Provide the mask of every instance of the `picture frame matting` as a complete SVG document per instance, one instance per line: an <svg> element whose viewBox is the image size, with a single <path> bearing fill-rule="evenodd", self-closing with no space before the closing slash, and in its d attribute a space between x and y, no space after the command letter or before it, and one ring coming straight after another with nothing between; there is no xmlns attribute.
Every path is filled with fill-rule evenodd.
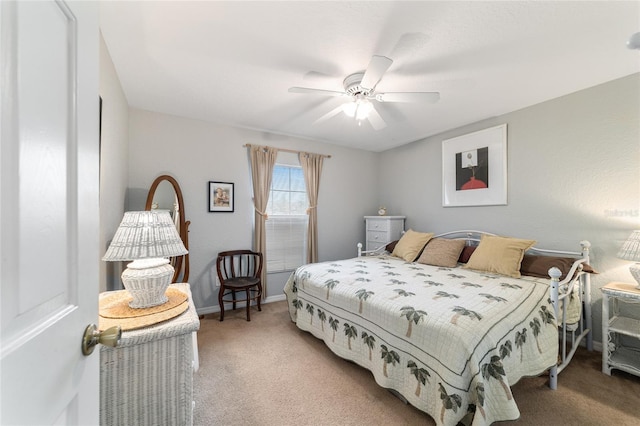
<svg viewBox="0 0 640 426"><path fill-rule="evenodd" d="M230 182L209 181L208 192L208 196L209 212L234 212L234 183Z"/></svg>
<svg viewBox="0 0 640 426"><path fill-rule="evenodd" d="M442 203L444 207L473 206L507 205L507 124L500 125L442 141L442 165L443 169L442 186Z"/></svg>

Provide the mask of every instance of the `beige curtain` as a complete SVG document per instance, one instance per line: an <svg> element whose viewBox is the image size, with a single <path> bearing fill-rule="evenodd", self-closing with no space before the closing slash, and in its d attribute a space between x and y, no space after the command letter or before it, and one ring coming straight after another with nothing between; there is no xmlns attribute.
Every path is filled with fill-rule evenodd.
<svg viewBox="0 0 640 426"><path fill-rule="evenodd" d="M309 207L307 211L309 218L308 224L307 251L307 263L313 263L318 261L318 239L317 216L317 207L320 179L324 156L319 154L299 153L299 160L302 167L305 180L306 189L309 200Z"/></svg>
<svg viewBox="0 0 640 426"><path fill-rule="evenodd" d="M261 279L263 287L263 299L266 298L267 291L266 270L266 229L265 222L267 218L266 210L268 202L273 170L276 161L278 149L270 147L248 145L252 175L253 196L255 213L254 245L253 250L263 254L263 266Z"/></svg>

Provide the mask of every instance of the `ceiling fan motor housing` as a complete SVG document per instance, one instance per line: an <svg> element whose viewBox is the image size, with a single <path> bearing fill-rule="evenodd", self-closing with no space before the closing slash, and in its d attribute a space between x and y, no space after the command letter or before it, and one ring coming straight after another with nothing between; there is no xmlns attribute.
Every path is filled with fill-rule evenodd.
<svg viewBox="0 0 640 426"><path fill-rule="evenodd" d="M361 82L364 75L364 72L356 73L347 76L343 81L343 85L346 93L354 97L358 95L362 95L365 97L369 95L371 91L370 89L366 89L361 86Z"/></svg>

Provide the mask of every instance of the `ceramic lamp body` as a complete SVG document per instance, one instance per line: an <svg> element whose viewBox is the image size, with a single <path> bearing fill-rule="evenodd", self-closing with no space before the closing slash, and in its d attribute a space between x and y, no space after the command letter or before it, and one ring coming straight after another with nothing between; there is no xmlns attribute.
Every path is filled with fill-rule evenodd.
<svg viewBox="0 0 640 426"><path fill-rule="evenodd" d="M638 284L635 289L640 289L640 263L636 263L629 267L629 269L633 277L636 281Z"/></svg>
<svg viewBox="0 0 640 426"><path fill-rule="evenodd" d="M131 295L134 299L128 304L132 308L146 308L163 304L167 301L166 291L171 282L174 272L174 268L169 264L169 260L165 258L153 258L147 259L137 260L128 264L121 277L125 288Z"/></svg>
<svg viewBox="0 0 640 426"><path fill-rule="evenodd" d="M640 230L634 230L621 247L617 255L618 258L635 262L629 269L632 275L638 284L637 289L640 289L640 262L640 238Z"/></svg>

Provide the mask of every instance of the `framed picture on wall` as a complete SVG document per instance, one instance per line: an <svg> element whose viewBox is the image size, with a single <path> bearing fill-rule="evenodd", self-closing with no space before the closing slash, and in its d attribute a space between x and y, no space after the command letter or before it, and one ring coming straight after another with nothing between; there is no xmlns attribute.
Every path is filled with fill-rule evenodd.
<svg viewBox="0 0 640 426"><path fill-rule="evenodd" d="M209 181L209 212L234 212L234 184L229 182Z"/></svg>
<svg viewBox="0 0 640 426"><path fill-rule="evenodd" d="M443 181L443 207L460 206L507 205L507 125L505 124L442 141Z"/></svg>

